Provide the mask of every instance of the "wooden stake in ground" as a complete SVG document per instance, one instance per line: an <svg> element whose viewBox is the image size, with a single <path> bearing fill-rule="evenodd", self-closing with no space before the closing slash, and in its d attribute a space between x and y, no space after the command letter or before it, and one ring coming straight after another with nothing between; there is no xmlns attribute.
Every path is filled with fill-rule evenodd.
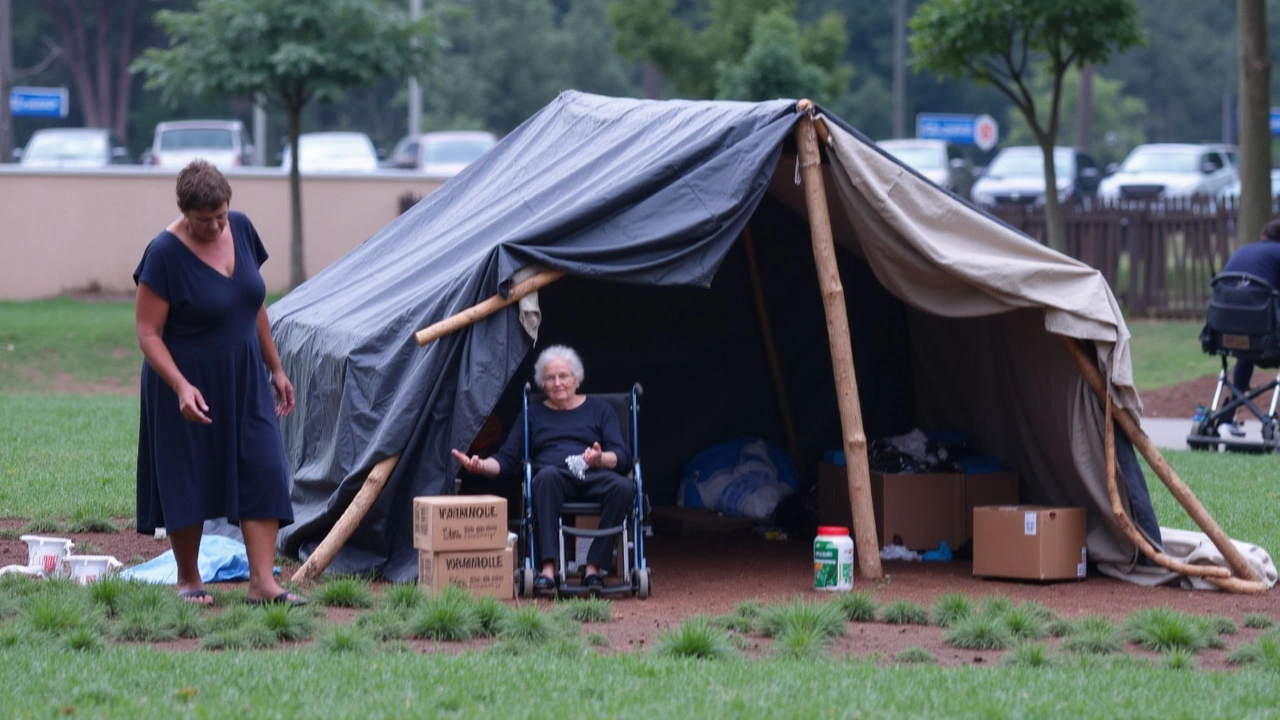
<svg viewBox="0 0 1280 720"><path fill-rule="evenodd" d="M328 566L341 548L354 532L378 496L396 465L399 455L383 459L371 469L362 486L337 522L319 545L292 577L292 581L297 582L318 577Z"/></svg>
<svg viewBox="0 0 1280 720"><path fill-rule="evenodd" d="M415 339L419 346L423 346L439 338L463 328L512 304L529 294L563 277L567 273L559 270L545 270L511 287L507 297L497 294L471 307L415 333Z"/></svg>
<svg viewBox="0 0 1280 720"><path fill-rule="evenodd" d="M863 578L875 580L883 577L870 487L866 437L862 420L851 345L849 325L843 289L839 273L830 223L816 129L815 108L809 100L801 100L797 106L802 112L795 131L815 261L826 319L841 424L858 565Z"/></svg>
<svg viewBox="0 0 1280 720"><path fill-rule="evenodd" d="M1192 519L1210 539L1222 554L1236 577L1241 580L1251 582L1262 582L1261 578L1195 496L1188 486L1180 479L1140 426L1131 413L1123 411L1115 415L1116 421L1158 476ZM1107 403L1108 391L1101 373L1075 339L1063 336L1063 340L1075 360L1085 379L1103 403Z"/></svg>

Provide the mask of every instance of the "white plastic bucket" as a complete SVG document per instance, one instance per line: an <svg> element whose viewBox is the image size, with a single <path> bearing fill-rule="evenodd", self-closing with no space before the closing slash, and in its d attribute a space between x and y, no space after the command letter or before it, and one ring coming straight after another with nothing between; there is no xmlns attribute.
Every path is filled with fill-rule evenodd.
<svg viewBox="0 0 1280 720"><path fill-rule="evenodd" d="M113 573L124 565L112 556L90 555L67 555L63 558L69 571L69 575L77 584L84 585L95 582L109 574Z"/></svg>
<svg viewBox="0 0 1280 720"><path fill-rule="evenodd" d="M62 563L64 558L69 555L74 544L70 539L64 538L30 535L24 535L19 538L28 544L29 550L28 567L36 569L51 577L65 577L65 570Z"/></svg>

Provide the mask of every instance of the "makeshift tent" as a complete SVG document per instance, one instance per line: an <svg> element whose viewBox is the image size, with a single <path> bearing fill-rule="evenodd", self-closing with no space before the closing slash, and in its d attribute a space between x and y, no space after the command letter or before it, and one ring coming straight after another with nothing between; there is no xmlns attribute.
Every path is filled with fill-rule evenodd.
<svg viewBox="0 0 1280 720"><path fill-rule="evenodd" d="M283 422L297 522L279 535L282 552L306 557L335 525L374 468L381 492L365 496L371 506L329 567L338 572L380 571L393 581L413 578L417 567L412 541L411 498L452 492L458 468L448 450L468 447L491 413L509 425L538 347L553 342L575 346L586 364L585 393L644 385L641 444L649 493L655 504L672 504L682 461L717 441L749 433L782 443L788 429L773 390L775 374L787 384L798 465L811 468L825 449L842 446L841 420L801 172L793 131L802 114L793 100L758 103L630 100L565 92L461 174L270 308L273 332L297 394L297 411ZM1141 410L1131 374L1127 329L1112 293L1099 272L1043 246L941 190L875 148L870 141L828 113L822 170L867 438L903 433L915 427L963 431L1021 475L1023 501L1088 507L1090 560L1122 566L1137 560L1135 545L1111 512L1104 448L1104 409L1060 336L1086 341L1121 414ZM564 277L517 303L419 348L414 332L485 301L541 268L564 272ZM1132 447L1119 437L1120 502L1148 541L1159 548L1159 530ZM772 325L777 358L771 368L752 290L755 278Z"/></svg>

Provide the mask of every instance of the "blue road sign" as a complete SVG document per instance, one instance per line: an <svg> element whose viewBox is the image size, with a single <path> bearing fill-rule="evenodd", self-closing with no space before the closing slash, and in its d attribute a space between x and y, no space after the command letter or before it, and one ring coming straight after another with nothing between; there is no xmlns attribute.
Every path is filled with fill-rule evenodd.
<svg viewBox="0 0 1280 720"><path fill-rule="evenodd" d="M924 139L941 139L960 144L973 144L975 139L975 131L976 115L933 113L918 113L916 119L916 137Z"/></svg>
<svg viewBox="0 0 1280 720"><path fill-rule="evenodd" d="M26 87L16 86L11 88L10 99L11 115L18 117L67 118L69 109L69 97L67 87Z"/></svg>
<svg viewBox="0 0 1280 720"><path fill-rule="evenodd" d="M1270 133L1273 136L1280 136L1280 107L1272 107L1270 110L1270 119L1269 117Z"/></svg>

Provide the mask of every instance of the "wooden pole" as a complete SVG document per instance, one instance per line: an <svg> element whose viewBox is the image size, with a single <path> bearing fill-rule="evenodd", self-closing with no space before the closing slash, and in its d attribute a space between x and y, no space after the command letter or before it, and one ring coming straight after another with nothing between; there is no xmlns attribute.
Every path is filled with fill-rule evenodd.
<svg viewBox="0 0 1280 720"><path fill-rule="evenodd" d="M511 287L509 294L505 299L501 294L497 294L479 303L448 318L416 332L414 337L419 346L423 346L450 333L454 332L496 312L518 301L525 296L563 277L567 273L559 270L545 270Z"/></svg>
<svg viewBox="0 0 1280 720"><path fill-rule="evenodd" d="M816 266L825 313L840 416L858 563L862 577L873 580L883 578L870 488L866 438L861 416L845 300L834 248L812 103L804 99L797 105L802 113L795 130Z"/></svg>
<svg viewBox="0 0 1280 720"><path fill-rule="evenodd" d="M1115 416L1118 424L1172 494L1222 554L1236 577L1248 581L1258 581L1262 580L1185 483L1179 478L1145 433L1131 413L1122 411ZM1063 336L1063 340L1074 358L1086 382L1090 385L1101 401L1106 402L1108 391L1100 372L1075 339Z"/></svg>
<svg viewBox="0 0 1280 720"><path fill-rule="evenodd" d="M764 296L754 249L753 237L749 226L743 229L743 241L764 349L771 374L777 403L781 417L789 450L804 481L803 485L807 487L810 473L806 472L801 453L785 380L778 356L770 319Z"/></svg>
<svg viewBox="0 0 1280 720"><path fill-rule="evenodd" d="M341 548L354 532L378 496L396 465L399 455L395 455L382 460L371 469L362 486L337 522L319 545L292 577L293 583L318 577L328 566Z"/></svg>

